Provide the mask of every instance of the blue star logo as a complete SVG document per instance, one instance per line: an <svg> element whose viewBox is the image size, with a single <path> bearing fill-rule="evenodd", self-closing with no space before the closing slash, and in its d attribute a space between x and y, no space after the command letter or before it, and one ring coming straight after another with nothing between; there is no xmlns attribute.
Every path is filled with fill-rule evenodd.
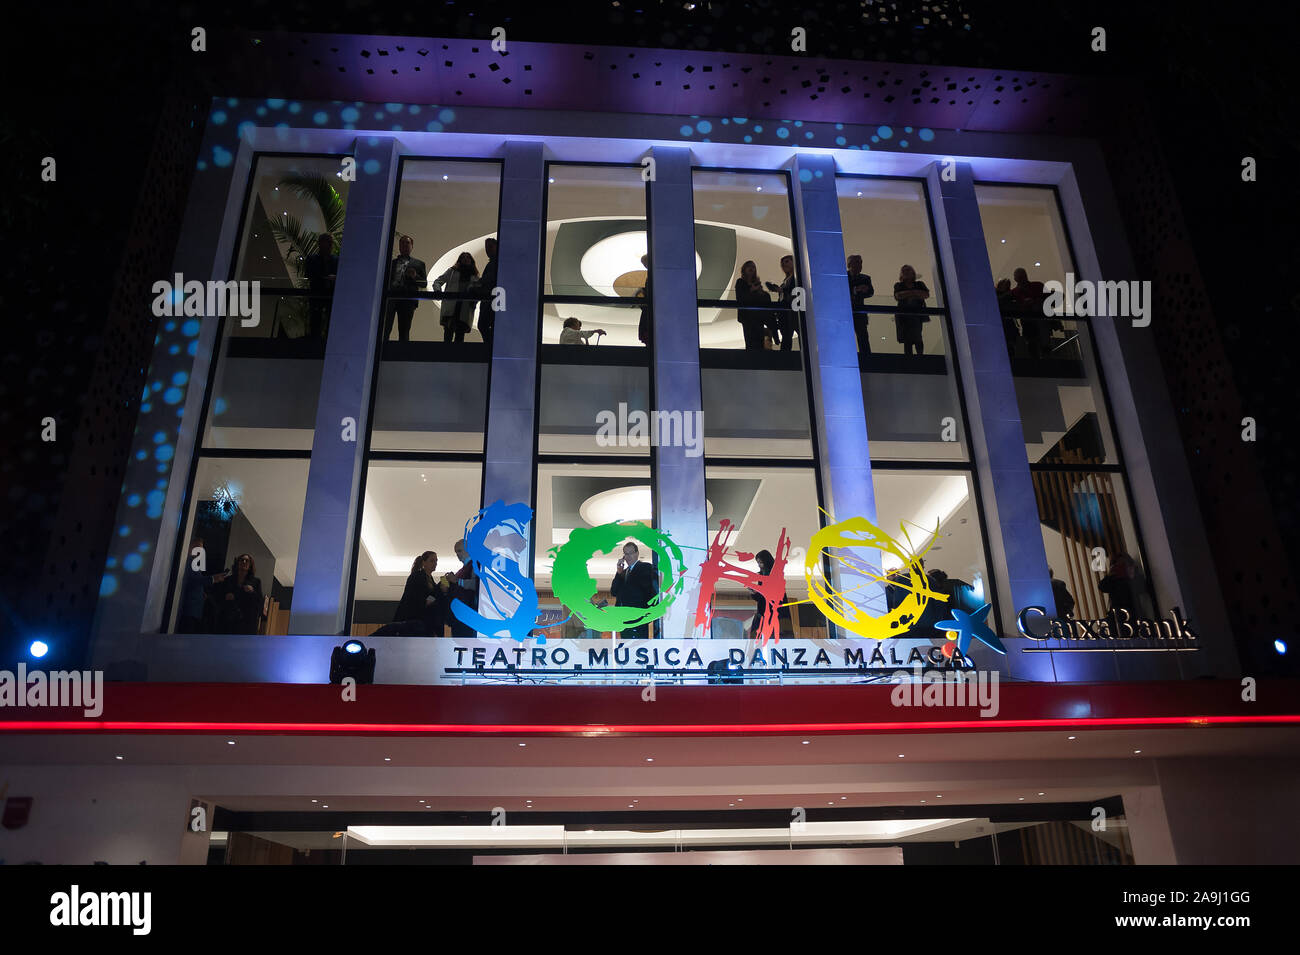
<svg viewBox="0 0 1300 955"><path fill-rule="evenodd" d="M938 629L956 632L957 636L948 638L956 640L958 650L964 657L967 653L973 638L977 639L996 652L1005 655L1006 651L999 638L987 625L987 616L991 608L991 604L986 604L978 610L969 614L959 609L952 608L952 620L937 622L934 626Z"/></svg>

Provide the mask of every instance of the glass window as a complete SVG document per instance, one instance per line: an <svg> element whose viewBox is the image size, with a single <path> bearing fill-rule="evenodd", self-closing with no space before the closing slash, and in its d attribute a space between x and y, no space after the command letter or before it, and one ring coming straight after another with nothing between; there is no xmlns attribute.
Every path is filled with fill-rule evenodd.
<svg viewBox="0 0 1300 955"><path fill-rule="evenodd" d="M647 185L641 166L602 166L551 164L547 166L547 224L543 288L542 343L549 345L566 344L641 347L643 336L642 305L646 303L649 274L644 258L648 255Z"/></svg>
<svg viewBox="0 0 1300 955"><path fill-rule="evenodd" d="M701 368L702 402L706 454L717 457L812 458L813 450L806 381L803 366L796 361L789 366L759 369L708 365Z"/></svg>
<svg viewBox="0 0 1300 955"><path fill-rule="evenodd" d="M550 547L566 544L573 530L618 521L634 521L648 526L652 525L653 503L649 465L594 465L544 461L538 464L534 531L535 537L534 576L541 612L549 617L568 616L569 610L562 607L551 589L552 558L549 554ZM616 603L609 591L624 540L608 551L594 556L587 563L589 574L599 583L595 599ZM610 635L576 630L576 618L564 636L589 637ZM548 632L553 636L561 635L556 629Z"/></svg>
<svg viewBox="0 0 1300 955"><path fill-rule="evenodd" d="M482 342L483 305L479 305L482 289L495 287L495 265L488 257L488 242L496 238L499 214L501 167L498 162L480 161L406 160L402 163L391 255L393 262L404 253L404 240L411 245L407 251L415 271L404 280L405 288L389 285L389 297L384 316L385 340L424 342L447 340L447 328L465 327L463 342ZM422 295L434 296L433 300L421 300Z"/></svg>
<svg viewBox="0 0 1300 955"><path fill-rule="evenodd" d="M929 307L943 307L945 303L933 238L926 191L923 182L913 180L836 177L845 257L857 255L862 259L862 272L871 277L874 294L865 300L870 305L894 306L893 285L903 264L913 265L919 279L926 282L932 294L925 304Z"/></svg>
<svg viewBox="0 0 1300 955"><path fill-rule="evenodd" d="M428 355L395 353L393 358L381 361L376 389L370 445L371 451L414 451L481 452L483 448L488 380L487 361L440 362L425 360Z"/></svg>
<svg viewBox="0 0 1300 955"><path fill-rule="evenodd" d="M217 366L209 400L203 447L224 449L309 450L312 443L338 254L342 247L348 183L341 178L340 157L268 156L257 157L234 272L235 280L261 282L261 293L246 312L227 307L218 347Z"/></svg>
<svg viewBox="0 0 1300 955"><path fill-rule="evenodd" d="M836 177L845 252L855 271L854 326L858 342L862 392L873 459L900 461L959 461L968 459L967 434L955 375L950 320L945 310L926 192L923 183L911 180ZM910 311L895 311L903 300L895 297L903 281L913 281L930 294L923 298L913 296ZM850 277L846 274L844 292L850 293Z"/></svg>
<svg viewBox="0 0 1300 955"><path fill-rule="evenodd" d="M318 238L328 233L341 248L349 183L341 177L341 157L264 155L257 158L243 221L243 230L234 278L241 280L258 280L264 289L303 289L308 287L307 258L318 251Z"/></svg>
<svg viewBox="0 0 1300 955"><path fill-rule="evenodd" d="M947 640L947 632L933 629L933 623L950 618L953 607L970 612L994 600L989 581L980 512L972 478L968 471L893 470L874 468L872 473L877 507L877 525L912 553L924 552L923 562L933 590L949 595L949 602L931 600L917 625L907 636ZM883 596L884 606L871 607L869 611L875 617L895 607L907 592L887 585ZM902 568L902 561L886 552L881 559L885 575ZM988 620L996 628L997 613L991 611Z"/></svg>
<svg viewBox="0 0 1300 955"><path fill-rule="evenodd" d="M296 561L305 502L309 461L306 457L290 459L229 458L205 457L198 462L182 539L169 630L179 633L286 634L295 578ZM197 568L194 547L203 547L202 561Z"/></svg>
<svg viewBox="0 0 1300 955"><path fill-rule="evenodd" d="M649 456L651 444L663 430L658 420L650 418L649 369L643 365L605 364L561 364L548 362L541 365L541 376L538 447L541 454L595 454ZM669 430L690 443L701 440L696 421L669 421Z"/></svg>
<svg viewBox="0 0 1300 955"><path fill-rule="evenodd" d="M754 554L765 550L775 555L783 528L792 546L785 569L787 606L779 615L782 636L823 639L828 635L826 619L810 601L804 574L804 559L808 542L821 525L815 473L810 468L794 467L770 468L707 465L704 473L710 544L725 518L737 530L729 539L728 561L753 572L760 570L756 559L740 560L738 552ZM713 638L740 638L749 635L758 606L753 593L737 581L719 581L714 602Z"/></svg>
<svg viewBox="0 0 1300 955"><path fill-rule="evenodd" d="M1047 559L1054 579L1062 584L1069 599L1061 606L1060 586L1054 582L1058 616L1071 612L1079 619L1098 619L1115 607L1122 607L1141 617L1154 617L1150 586L1137 545L1137 535L1122 476L1113 472L1055 469L1033 469L1032 474Z"/></svg>
<svg viewBox="0 0 1300 955"><path fill-rule="evenodd" d="M693 175L693 189L698 277L697 282L701 348L764 350L764 337L770 337L778 349L784 340L781 319L790 317L782 310L773 308L781 303L780 287L787 277L781 260L787 256L792 270L796 261L790 210L788 177L784 173L732 172L697 169ZM753 262L754 272L742 286L747 310L739 310L738 290L745 262ZM798 340L798 327L792 328L794 342ZM721 306L722 301L738 304ZM791 284L798 284L797 274Z"/></svg>
<svg viewBox="0 0 1300 955"><path fill-rule="evenodd" d="M1086 318L1061 318L1045 315L1043 282L1056 281L1065 285L1075 267L1054 189L1034 186L976 185L976 195L999 298L1028 459L1034 482L1045 548L1055 579L1063 583L1070 599L1062 601L1081 617L1103 616L1114 602L1148 616L1152 610L1136 525L1128 501L1120 456L1108 412L1090 324Z"/></svg>
<svg viewBox="0 0 1300 955"><path fill-rule="evenodd" d="M370 461L367 471L357 558L351 635L364 636L393 621L426 618L420 613L411 613L412 601L401 603L415 560L429 551L436 553L435 582L462 569L453 545L464 536L466 522L479 511L483 468L479 462L429 461ZM439 586L440 596L429 608L427 635L444 635L453 628L453 618L445 612L445 597L452 592ZM426 601L413 601L423 611Z"/></svg>

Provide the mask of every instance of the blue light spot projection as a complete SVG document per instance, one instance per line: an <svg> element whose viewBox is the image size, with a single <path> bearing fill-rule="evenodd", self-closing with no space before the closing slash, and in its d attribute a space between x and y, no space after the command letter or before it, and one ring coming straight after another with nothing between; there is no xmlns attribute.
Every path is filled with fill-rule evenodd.
<svg viewBox="0 0 1300 955"><path fill-rule="evenodd" d="M834 128L838 131L843 129L843 123L836 123Z"/></svg>
<svg viewBox="0 0 1300 955"><path fill-rule="evenodd" d="M318 111L313 116L313 121L318 125L323 125L329 120L328 114L323 111Z"/></svg>
<svg viewBox="0 0 1300 955"><path fill-rule="evenodd" d="M384 106L385 110L390 113L400 113L403 108L403 104L397 103L385 103Z"/></svg>
<svg viewBox="0 0 1300 955"><path fill-rule="evenodd" d="M349 106L344 108L340 113L341 118L348 122L354 122L358 120L360 116L360 112L354 107Z"/></svg>
<svg viewBox="0 0 1300 955"><path fill-rule="evenodd" d="M105 574L102 579L99 594L100 597L106 597L110 596L118 590L118 584L116 576L111 574Z"/></svg>
<svg viewBox="0 0 1300 955"><path fill-rule="evenodd" d="M133 508L138 507L141 502L141 496L138 494L132 494L127 497L127 506Z"/></svg>
<svg viewBox="0 0 1300 955"><path fill-rule="evenodd" d="M760 125L756 125L752 128L756 134L763 132L763 127Z"/></svg>
<svg viewBox="0 0 1300 955"><path fill-rule="evenodd" d="M794 126L797 128L802 126L802 121L798 120L794 121Z"/></svg>
<svg viewBox="0 0 1300 955"><path fill-rule="evenodd" d="M150 545L148 541L142 541L138 546L137 550L142 553L147 553L151 549Z"/></svg>
<svg viewBox="0 0 1300 955"><path fill-rule="evenodd" d="M789 129L785 127L779 127L776 131L777 137L781 139L787 139L790 134Z"/></svg>
<svg viewBox="0 0 1300 955"><path fill-rule="evenodd" d="M256 114L259 116L267 116L268 110L263 106L259 106L256 110Z"/></svg>
<svg viewBox="0 0 1300 955"><path fill-rule="evenodd" d="M909 126L905 126L904 128L904 132L908 134L912 133L913 131L913 127Z"/></svg>
<svg viewBox="0 0 1300 955"><path fill-rule="evenodd" d="M217 397L213 403L213 414L220 415L225 413L228 406L226 400L222 397Z"/></svg>
<svg viewBox="0 0 1300 955"><path fill-rule="evenodd" d="M279 98L269 98L266 102L268 107L272 109L280 109L284 107L286 100Z"/></svg>
<svg viewBox="0 0 1300 955"><path fill-rule="evenodd" d="M799 178L801 182L810 182L813 177L811 171L805 168L799 170Z"/></svg>
<svg viewBox="0 0 1300 955"><path fill-rule="evenodd" d="M679 134L684 137L688 137L694 134L694 128L689 125L682 125L679 130Z"/></svg>
<svg viewBox="0 0 1300 955"><path fill-rule="evenodd" d="M142 461L148 457L148 453L142 449L137 451L135 456L137 461ZM142 413L146 413L145 408L141 408Z"/></svg>
<svg viewBox="0 0 1300 955"><path fill-rule="evenodd" d="M228 117L227 113L221 110L215 110L211 116L211 121L216 125L222 125L226 122Z"/></svg>
<svg viewBox="0 0 1300 955"><path fill-rule="evenodd" d="M430 132L441 132L443 129L443 124L435 120L436 121L430 121L426 126L426 130Z"/></svg>
<svg viewBox="0 0 1300 955"><path fill-rule="evenodd" d="M874 134L871 138L871 142L876 143L880 142L879 141L879 137L875 135Z"/></svg>
<svg viewBox="0 0 1300 955"><path fill-rule="evenodd" d="M166 479L160 479L155 483L155 488L161 490L165 489L167 485Z"/></svg>
<svg viewBox="0 0 1300 955"><path fill-rule="evenodd" d="M709 134L712 130L712 124L707 120L702 120L696 124L696 129L702 134Z"/></svg>
<svg viewBox="0 0 1300 955"><path fill-rule="evenodd" d="M198 344L197 340L190 342L187 348L187 353L191 356L196 356L197 354Z"/></svg>
<svg viewBox="0 0 1300 955"><path fill-rule="evenodd" d="M736 117L731 120L735 123L741 125L748 123L748 119L741 117Z"/></svg>
<svg viewBox="0 0 1300 955"><path fill-rule="evenodd" d="M122 525L118 530L118 536L122 537L126 537L130 535L131 531L130 526Z"/></svg>
<svg viewBox="0 0 1300 955"><path fill-rule="evenodd" d="M898 145L902 148L907 148L908 144L908 140L900 140Z"/></svg>
<svg viewBox="0 0 1300 955"><path fill-rule="evenodd" d="M213 162L216 167L225 167L231 165L233 161L233 156L229 151L218 145L213 147Z"/></svg>
<svg viewBox="0 0 1300 955"><path fill-rule="evenodd" d="M888 139L892 137L893 133L891 127L884 125L877 128L877 136L881 139Z"/></svg>
<svg viewBox="0 0 1300 955"><path fill-rule="evenodd" d="M227 98L227 106L234 107L238 105L239 101L237 98Z"/></svg>
<svg viewBox="0 0 1300 955"><path fill-rule="evenodd" d="M175 405L183 399L184 393L182 389L175 387L167 389L162 398L166 404Z"/></svg>
<svg viewBox="0 0 1300 955"><path fill-rule="evenodd" d="M146 515L150 518L156 518L161 516L165 496L161 490L154 490L149 493L146 498Z"/></svg>
<svg viewBox="0 0 1300 955"><path fill-rule="evenodd" d="M197 336L200 328L200 324L198 319L189 319L181 327L182 334L188 337L193 337Z"/></svg>
<svg viewBox="0 0 1300 955"><path fill-rule="evenodd" d="M123 561L123 568L127 571L133 573L139 571L143 564L143 559L141 555L137 553L133 553L126 556Z"/></svg>
<svg viewBox="0 0 1300 955"><path fill-rule="evenodd" d="M168 349L168 355L175 355L179 354L181 349L179 344L171 344Z"/></svg>
<svg viewBox="0 0 1300 955"><path fill-rule="evenodd" d="M935 138L935 134L933 130L929 128L921 128L918 133L918 137L923 141L927 142L931 141Z"/></svg>
<svg viewBox="0 0 1300 955"><path fill-rule="evenodd" d="M302 108L301 104L297 102L289 103L288 110L292 114L297 114L301 112Z"/></svg>
<svg viewBox="0 0 1300 955"><path fill-rule="evenodd" d="M847 141L844 136L837 136L835 140L837 145L842 146L846 145Z"/></svg>
<svg viewBox="0 0 1300 955"><path fill-rule="evenodd" d="M421 107L416 104L411 104L408 108L407 112L411 115L418 115L421 111Z"/></svg>
<svg viewBox="0 0 1300 955"><path fill-rule="evenodd" d="M363 171L369 175L376 175L380 170L380 162L376 159L372 158L367 160L363 165Z"/></svg>
<svg viewBox="0 0 1300 955"><path fill-rule="evenodd" d="M439 112L438 117L439 121L445 124L451 124L455 119L455 112L451 109L444 109Z"/></svg>
<svg viewBox="0 0 1300 955"><path fill-rule="evenodd" d="M114 569L118 566L118 561L116 557L108 557L105 563L106 569Z"/></svg>
<svg viewBox="0 0 1300 955"><path fill-rule="evenodd" d="M171 381L173 385L180 386L185 385L188 381L188 373L182 370L175 372L172 376Z"/></svg>
<svg viewBox="0 0 1300 955"><path fill-rule="evenodd" d="M154 444L162 444L166 442L167 436L163 431L159 431L154 434L152 439Z"/></svg>

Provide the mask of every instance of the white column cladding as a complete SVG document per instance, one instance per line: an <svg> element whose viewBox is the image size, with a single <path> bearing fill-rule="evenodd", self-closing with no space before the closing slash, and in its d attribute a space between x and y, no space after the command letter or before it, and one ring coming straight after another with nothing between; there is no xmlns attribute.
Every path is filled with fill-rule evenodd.
<svg viewBox="0 0 1300 955"><path fill-rule="evenodd" d="M652 323L652 394L656 410L681 411L683 419L703 409L700 372L691 152L687 147L654 147L655 177L649 188ZM672 639L692 636L694 604L690 599L708 543L703 455L688 457L685 447L667 447L656 444L652 447L655 481L655 526L670 535L682 547L688 571L685 593L675 601L662 621L662 636ZM670 568L660 568L667 584Z"/></svg>
<svg viewBox="0 0 1300 955"><path fill-rule="evenodd" d="M372 134L358 139L355 152L357 177L349 192L316 418L288 633L293 634L340 634L345 626L352 552L361 515L359 495L372 377L374 373L391 211L398 171L398 144L394 137ZM344 419L352 419L354 440L344 441Z"/></svg>
<svg viewBox="0 0 1300 955"><path fill-rule="evenodd" d="M807 291L806 338L802 345L808 349L823 505L830 516L826 523L860 516L876 523L877 516L860 371L846 273L845 256L833 157L799 154L791 165L797 233L803 237L799 278ZM836 562L833 584L872 616L885 612L884 586L872 577L849 570ZM859 566L879 575L882 557L875 549L853 550Z"/></svg>
<svg viewBox="0 0 1300 955"><path fill-rule="evenodd" d="M498 284L505 292L505 310L496 316L491 369L484 468L483 503L531 504L534 498L536 430L537 373L544 222L545 161L541 142L509 142L505 143L500 218ZM529 539L520 561L521 572L531 579L534 574L535 521L529 528Z"/></svg>
<svg viewBox="0 0 1300 955"><path fill-rule="evenodd" d="M934 205L937 236L953 323L954 345L961 368L972 439L970 445L978 475L997 588L1002 633L1016 635L1015 614L1020 607L1043 606L1054 615L1054 599L1012 373L970 164L956 162L948 179L939 164L931 165L927 182ZM1002 640L1008 651L1007 673L1018 680L1054 681L1052 654L1020 652L1033 641L1017 636Z"/></svg>

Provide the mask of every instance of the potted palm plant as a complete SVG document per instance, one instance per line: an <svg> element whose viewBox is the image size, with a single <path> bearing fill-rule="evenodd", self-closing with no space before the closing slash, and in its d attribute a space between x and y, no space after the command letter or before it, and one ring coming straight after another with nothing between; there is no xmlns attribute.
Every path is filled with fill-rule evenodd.
<svg viewBox="0 0 1300 955"><path fill-rule="evenodd" d="M320 213L326 231L334 237L335 254L341 253L341 241L345 212L345 203L329 179L319 173L292 173L280 179L276 185L298 198L314 202ZM307 257L317 252L319 236L324 233L306 230L300 219L283 213L280 217L267 217L265 224L282 248L296 287L307 288L308 282L304 271ZM308 331L308 300L301 296L285 296L277 306L276 321L289 337L303 337Z"/></svg>

